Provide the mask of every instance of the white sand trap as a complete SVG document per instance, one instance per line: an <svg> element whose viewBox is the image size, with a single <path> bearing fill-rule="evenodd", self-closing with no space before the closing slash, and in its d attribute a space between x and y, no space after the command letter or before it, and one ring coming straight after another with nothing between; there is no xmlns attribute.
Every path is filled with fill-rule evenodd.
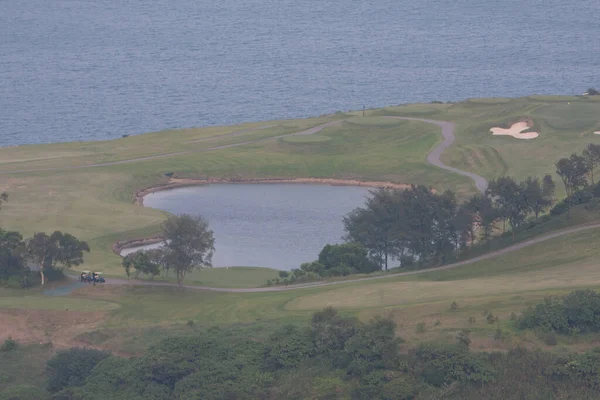
<svg viewBox="0 0 600 400"><path fill-rule="evenodd" d="M594 134L600 135L600 131L595 131Z"/></svg>
<svg viewBox="0 0 600 400"><path fill-rule="evenodd" d="M506 135L511 136L517 139L533 139L538 137L540 135L536 132L532 132L520 133L530 128L528 122L519 122L515 123L508 129L497 127L491 128L492 135Z"/></svg>

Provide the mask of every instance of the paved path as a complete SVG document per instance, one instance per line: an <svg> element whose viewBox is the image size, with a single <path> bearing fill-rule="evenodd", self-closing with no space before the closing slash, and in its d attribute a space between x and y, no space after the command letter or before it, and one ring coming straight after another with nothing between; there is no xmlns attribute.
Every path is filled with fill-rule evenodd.
<svg viewBox="0 0 600 400"><path fill-rule="evenodd" d="M440 157L445 150L451 146L455 139L454 131L455 127L455 124L451 122L407 117L398 117L388 116L389 119L396 119L418 121L433 124L439 126L442 130L443 142L438 145L434 150L430 152L427 158L428 163L451 172L471 178L475 183L477 189L483 193L488 188L488 181L484 178L476 174L449 166L443 163L440 159Z"/></svg>
<svg viewBox="0 0 600 400"><path fill-rule="evenodd" d="M490 259L515 251L552 239L593 229L600 229L600 224L592 224L579 226L558 231L516 244L487 254L463 261L438 267L392 274L338 281L328 282L318 282L307 284L293 285L286 287L236 288L220 288L201 286L184 285L186 289L202 290L218 292L241 293L270 292L275 292L336 285L359 282L387 279L398 277L452 269L481 261ZM108 278L106 284L128 284L148 286L159 286L176 287L176 284L163 282L142 281L118 279Z"/></svg>

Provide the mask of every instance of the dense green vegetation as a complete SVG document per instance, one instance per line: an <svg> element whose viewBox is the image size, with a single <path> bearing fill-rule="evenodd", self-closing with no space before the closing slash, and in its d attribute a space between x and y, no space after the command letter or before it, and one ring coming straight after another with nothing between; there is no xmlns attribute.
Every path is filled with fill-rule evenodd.
<svg viewBox="0 0 600 400"><path fill-rule="evenodd" d="M47 362L44 388L33 386L15 386L0 392L0 399L43 400L87 400L250 399L382 399L386 400L465 399L518 399L529 398L560 399L593 399L600 396L600 352L596 349L579 354L571 353L558 356L551 353L517 348L504 353L471 351L470 331L460 331L454 341L446 343L424 343L414 348L407 348L395 334L396 324L388 318L377 317L366 323L341 315L330 307L314 314L308 325L283 325L266 337L258 340L248 336L248 330L217 328L195 330L185 335L165 338L152 346L141 356L128 359L92 349L80 348L59 351ZM2 352L10 358L19 349L12 348ZM0 357L0 368L5 368L4 359Z"/></svg>

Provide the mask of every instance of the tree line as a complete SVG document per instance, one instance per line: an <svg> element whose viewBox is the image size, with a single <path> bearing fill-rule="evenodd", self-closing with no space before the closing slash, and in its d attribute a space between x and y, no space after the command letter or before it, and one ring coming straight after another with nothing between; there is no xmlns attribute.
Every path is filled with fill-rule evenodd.
<svg viewBox="0 0 600 400"><path fill-rule="evenodd" d="M575 154L561 159L555 164L556 174L560 177L566 192L566 199L556 204L556 184L550 174L540 177L528 177L522 181L506 176L491 180L485 193L474 195L463 202L458 202L456 193L450 190L440 193L421 185L414 185L407 189L401 190L384 188L371 191L363 207L357 208L343 218L345 245L327 245L315 262L302 264L300 268L281 274L285 283L353 273L367 273L383 269L388 270L390 266L435 265L458 259L472 245L479 242L488 242L498 228L504 233L510 230L513 240L517 231L530 221L537 221L552 208L551 216L570 210L573 205L582 203L595 195L590 191L596 187L594 173L600 164L600 145L589 144L581 154Z"/></svg>
<svg viewBox="0 0 600 400"><path fill-rule="evenodd" d="M24 238L21 233L14 231L6 231L0 227L0 283L14 287L29 287L35 285L38 281L43 286L47 279L56 280L64 277L62 269L80 265L84 262L84 253L91 251L87 243L68 233L56 231L49 235L43 232L34 233L30 238ZM8 194L3 192L0 196L0 206L8 200ZM31 269L37 269L38 274L33 273Z"/></svg>

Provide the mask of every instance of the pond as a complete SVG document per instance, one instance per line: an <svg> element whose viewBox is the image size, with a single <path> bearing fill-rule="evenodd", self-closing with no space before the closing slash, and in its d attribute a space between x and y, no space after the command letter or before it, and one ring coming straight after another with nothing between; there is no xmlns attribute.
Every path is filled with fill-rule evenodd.
<svg viewBox="0 0 600 400"><path fill-rule="evenodd" d="M214 232L216 242L213 267L238 266L255 266L286 270L299 267L301 263L315 260L323 246L328 243L340 243L343 235L343 216L355 208L363 205L370 189L363 187L319 185L308 184L219 184L194 187L181 188L153 193L146 196L144 202L145 206L167 211L174 214L186 214L201 215L207 219ZM133 249L126 249L122 254L131 253Z"/></svg>

